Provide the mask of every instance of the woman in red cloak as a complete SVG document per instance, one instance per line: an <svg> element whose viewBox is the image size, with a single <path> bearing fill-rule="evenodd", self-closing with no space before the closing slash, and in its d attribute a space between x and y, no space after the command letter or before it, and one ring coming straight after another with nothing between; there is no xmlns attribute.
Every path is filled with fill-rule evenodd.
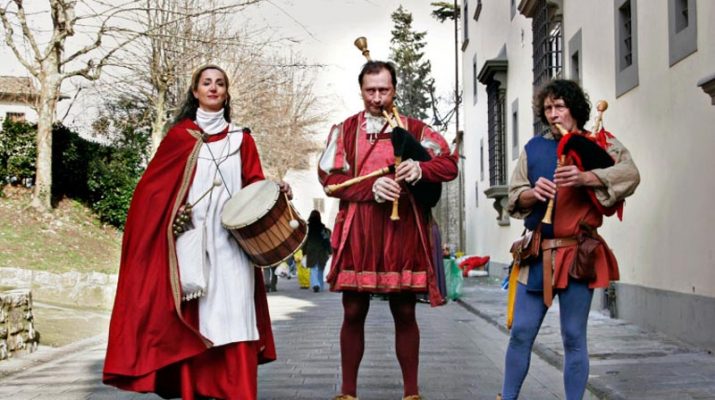
<svg viewBox="0 0 715 400"><path fill-rule="evenodd" d="M260 274L220 222L220 214L225 202L244 186L265 179L256 147L249 130L240 129L230 123L231 112L228 77L222 69L214 65L205 65L195 72L184 103L175 122L162 142L137 186L129 209L123 241L117 292L110 325L108 345L103 374L103 382L125 390L156 393L163 397L245 399L257 399L257 364L275 360L275 351L264 286ZM281 182L281 189L290 195L290 186Z"/></svg>

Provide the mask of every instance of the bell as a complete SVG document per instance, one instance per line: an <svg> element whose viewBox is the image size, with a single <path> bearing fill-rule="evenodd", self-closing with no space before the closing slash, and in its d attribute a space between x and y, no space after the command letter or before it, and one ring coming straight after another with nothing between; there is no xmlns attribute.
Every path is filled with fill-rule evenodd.
<svg viewBox="0 0 715 400"><path fill-rule="evenodd" d="M367 47L367 39L363 36L359 37L354 41L354 45L359 49L364 57L369 61L371 61L370 52Z"/></svg>

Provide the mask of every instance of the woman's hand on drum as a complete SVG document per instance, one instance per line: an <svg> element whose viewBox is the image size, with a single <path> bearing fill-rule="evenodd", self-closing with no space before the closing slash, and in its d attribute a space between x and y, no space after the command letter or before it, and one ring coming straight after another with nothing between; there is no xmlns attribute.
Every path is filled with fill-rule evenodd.
<svg viewBox="0 0 715 400"><path fill-rule="evenodd" d="M278 184L281 192L285 192L288 197L289 200L292 200L293 196L291 187L288 183L284 181L279 181Z"/></svg>
<svg viewBox="0 0 715 400"><path fill-rule="evenodd" d="M192 213L191 207L186 205L182 205L179 209L173 223L172 227L174 234L177 238L179 236L184 232L190 230L194 228L192 221Z"/></svg>

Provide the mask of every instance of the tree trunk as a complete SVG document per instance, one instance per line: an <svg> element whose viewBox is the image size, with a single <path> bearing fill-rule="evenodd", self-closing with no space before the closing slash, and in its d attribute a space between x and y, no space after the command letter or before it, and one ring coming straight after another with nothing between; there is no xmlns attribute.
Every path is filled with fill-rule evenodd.
<svg viewBox="0 0 715 400"><path fill-rule="evenodd" d="M150 158L154 155L164 137L165 131L166 120L167 90L164 88L160 88L156 98L154 119L152 123L152 129L151 136L152 148Z"/></svg>
<svg viewBox="0 0 715 400"><path fill-rule="evenodd" d="M61 82L59 75L49 75L40 80L41 85L38 108L37 141L36 139L37 149L35 185L31 206L41 212L47 212L51 210L52 166L52 129L57 105L60 82Z"/></svg>

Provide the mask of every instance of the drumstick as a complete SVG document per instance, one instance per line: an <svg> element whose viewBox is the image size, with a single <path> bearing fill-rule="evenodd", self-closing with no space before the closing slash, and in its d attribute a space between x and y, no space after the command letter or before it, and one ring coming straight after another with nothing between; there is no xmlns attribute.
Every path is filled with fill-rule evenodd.
<svg viewBox="0 0 715 400"><path fill-rule="evenodd" d="M608 102L604 100L601 100L597 103L596 108L598 113L597 114L596 120L594 125L594 129L592 133L594 135L600 130L602 123L602 119L603 113L608 107Z"/></svg>
<svg viewBox="0 0 715 400"><path fill-rule="evenodd" d="M551 198L548 203L546 211L543 217L541 222L545 224L552 224L552 218L554 203L554 198ZM556 123L554 125L560 132L563 137L569 133L564 127L563 128L560 124ZM557 168L561 166L565 163L565 155L561 155L561 156L557 161Z"/></svg>
<svg viewBox="0 0 715 400"><path fill-rule="evenodd" d="M398 208L399 202L399 198L393 201L392 213L391 214L390 219L394 221L399 220ZM387 112L383 109L382 111L384 116L387 120L390 125L393 129L397 127L392 120ZM395 106L393 105L392 111L397 121L397 125L403 128L402 123L400 119ZM395 161L394 163L395 169L400 165L402 156L395 155Z"/></svg>
<svg viewBox="0 0 715 400"><path fill-rule="evenodd" d="M287 192L284 192L284 193L291 220L290 218L289 224L292 229L296 229L299 227L299 223L295 217L293 213L292 206L288 198Z"/></svg>
<svg viewBox="0 0 715 400"><path fill-rule="evenodd" d="M217 187L221 185L221 181L219 179L215 179L212 186L198 198L195 200L193 204L187 202L185 209L189 210L189 209L193 208L196 204L212 191L215 187Z"/></svg>

